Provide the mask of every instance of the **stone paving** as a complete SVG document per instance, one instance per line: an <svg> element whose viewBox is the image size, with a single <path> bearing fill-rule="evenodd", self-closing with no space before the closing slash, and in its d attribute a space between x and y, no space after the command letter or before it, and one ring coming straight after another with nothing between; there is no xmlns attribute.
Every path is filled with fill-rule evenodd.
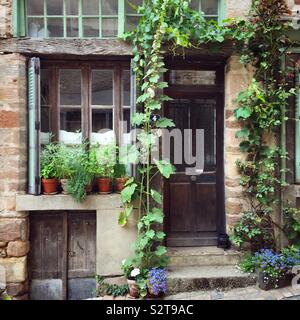
<svg viewBox="0 0 300 320"><path fill-rule="evenodd" d="M207 291L187 292L165 297L164 300L300 300L300 289L296 290L291 287L267 291L260 290L257 286L250 286L252 287L241 288L224 291ZM132 300L129 296L112 298L112 296L105 296L103 297L96 298L92 300Z"/></svg>

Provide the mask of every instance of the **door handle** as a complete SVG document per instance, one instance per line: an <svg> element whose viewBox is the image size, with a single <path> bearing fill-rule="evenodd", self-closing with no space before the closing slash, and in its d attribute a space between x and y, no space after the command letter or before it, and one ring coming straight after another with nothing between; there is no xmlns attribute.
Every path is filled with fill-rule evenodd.
<svg viewBox="0 0 300 320"><path fill-rule="evenodd" d="M197 180L197 178L194 174L192 177L191 175L191 180L192 182L196 182Z"/></svg>
<svg viewBox="0 0 300 320"><path fill-rule="evenodd" d="M69 251L68 253L69 257L75 257L76 253L73 251Z"/></svg>

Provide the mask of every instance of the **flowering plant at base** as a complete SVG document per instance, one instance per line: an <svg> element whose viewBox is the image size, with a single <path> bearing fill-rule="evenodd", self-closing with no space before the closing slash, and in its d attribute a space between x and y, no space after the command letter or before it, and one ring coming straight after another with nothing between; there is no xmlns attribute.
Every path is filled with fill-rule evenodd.
<svg viewBox="0 0 300 320"><path fill-rule="evenodd" d="M149 292L155 296L162 294L166 295L167 293L167 271L163 268L154 268L149 271L148 280L148 286Z"/></svg>

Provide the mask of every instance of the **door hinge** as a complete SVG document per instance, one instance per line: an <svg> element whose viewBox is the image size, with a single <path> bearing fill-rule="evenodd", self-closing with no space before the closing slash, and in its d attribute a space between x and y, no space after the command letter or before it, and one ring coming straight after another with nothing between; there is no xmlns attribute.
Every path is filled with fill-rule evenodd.
<svg viewBox="0 0 300 320"><path fill-rule="evenodd" d="M40 123L41 122L37 121L35 123L35 130L40 130Z"/></svg>

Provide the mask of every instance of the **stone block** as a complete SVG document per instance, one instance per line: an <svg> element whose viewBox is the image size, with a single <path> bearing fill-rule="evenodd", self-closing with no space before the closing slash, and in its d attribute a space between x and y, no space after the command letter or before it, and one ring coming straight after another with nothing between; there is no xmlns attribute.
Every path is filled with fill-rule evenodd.
<svg viewBox="0 0 300 320"><path fill-rule="evenodd" d="M118 225L118 217L121 209L116 209L114 210L101 210L97 211L97 262L96 271L98 275L107 276L116 276L122 274L121 267L122 260L134 254L131 248L137 237L136 218L134 214L130 217L130 220L125 228Z"/></svg>
<svg viewBox="0 0 300 320"><path fill-rule="evenodd" d="M14 297L19 296L21 296L27 293L29 289L27 280L26 282L20 283L8 283L6 288L7 292L7 294Z"/></svg>
<svg viewBox="0 0 300 320"><path fill-rule="evenodd" d="M26 256L29 251L29 241L12 241L14 242L9 242L7 248L7 255L11 257L19 257Z"/></svg>
<svg viewBox="0 0 300 320"><path fill-rule="evenodd" d="M27 220L23 219L0 219L0 241L5 242L13 241L18 240L27 240L28 230Z"/></svg>
<svg viewBox="0 0 300 320"><path fill-rule="evenodd" d="M27 278L27 260L26 256L21 258L0 258L0 266L4 268L5 272L6 280L7 283L11 282L15 283L24 282Z"/></svg>
<svg viewBox="0 0 300 320"><path fill-rule="evenodd" d="M19 126L19 116L18 112L6 111L0 111L0 127L3 128L14 128Z"/></svg>

